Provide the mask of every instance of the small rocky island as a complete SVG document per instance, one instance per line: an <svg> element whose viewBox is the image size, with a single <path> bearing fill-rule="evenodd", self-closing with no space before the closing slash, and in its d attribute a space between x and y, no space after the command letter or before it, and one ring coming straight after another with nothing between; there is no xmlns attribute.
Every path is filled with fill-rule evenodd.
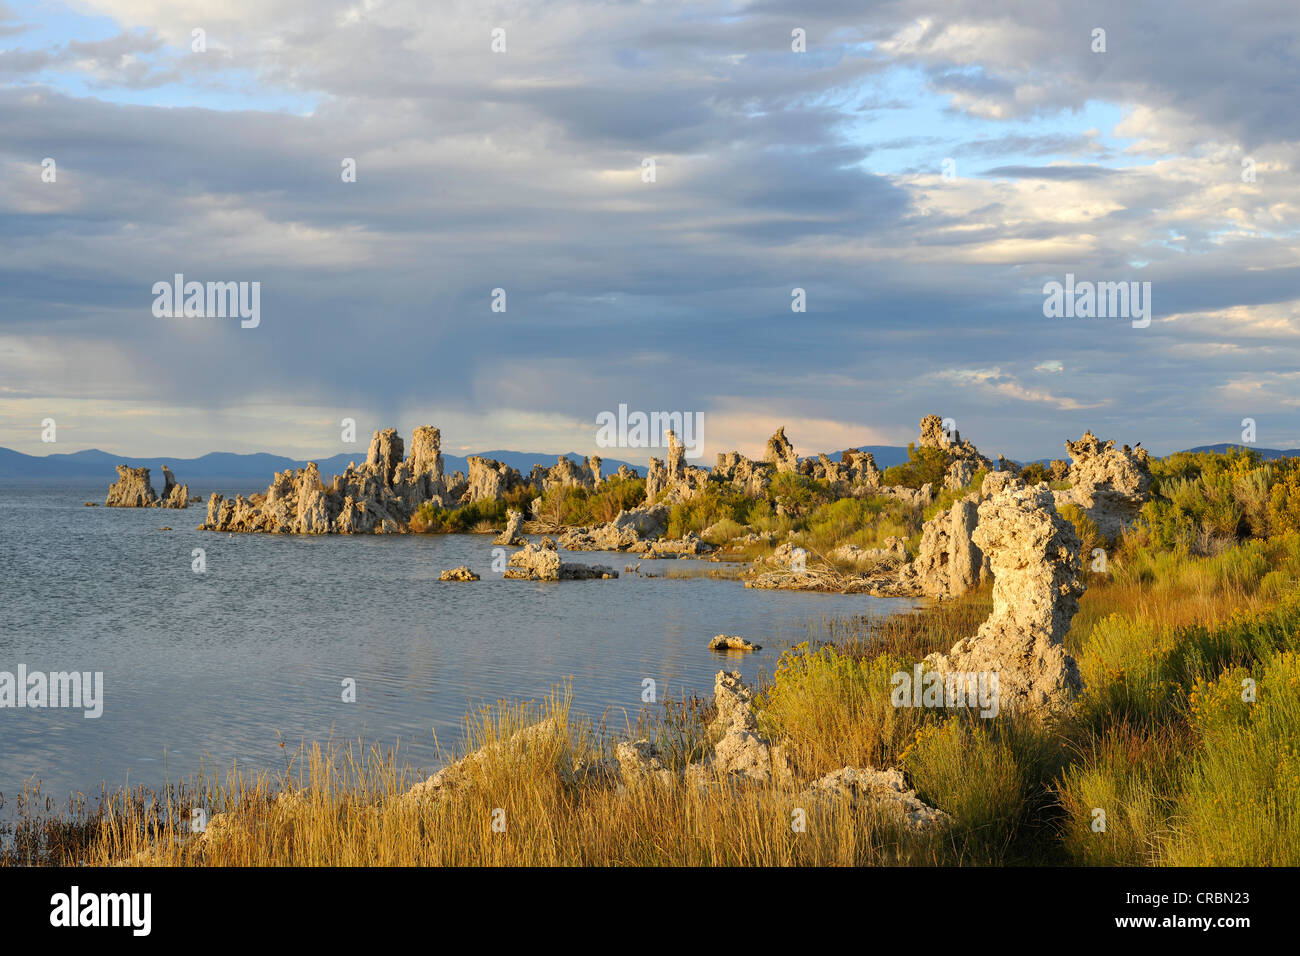
<svg viewBox="0 0 1300 956"><path fill-rule="evenodd" d="M150 479L150 469L146 467L135 468L119 464L116 468L118 479L109 488L105 503L106 507L135 508L156 507L160 508L183 509L188 507L190 500L188 486L178 483L168 466L162 466L165 485L161 498L153 489Z"/></svg>

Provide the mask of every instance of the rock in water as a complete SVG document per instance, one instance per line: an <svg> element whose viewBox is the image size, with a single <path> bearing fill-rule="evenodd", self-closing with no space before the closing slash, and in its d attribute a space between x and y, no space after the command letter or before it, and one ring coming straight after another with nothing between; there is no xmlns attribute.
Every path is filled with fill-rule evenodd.
<svg viewBox="0 0 1300 956"><path fill-rule="evenodd" d="M1064 649L1063 640L1078 606L1078 597L1083 591L1079 560L1080 541L1072 525L1057 513L1051 491L1044 485L1026 489L1008 488L981 504L972 541L989 560L994 580L992 613L973 638L960 640L948 653L934 653L925 658L937 672L992 673L997 674L999 709L1023 709L1055 715L1068 709L1083 687L1076 662Z"/></svg>
<svg viewBox="0 0 1300 956"><path fill-rule="evenodd" d="M174 509L188 508L190 496L187 485L178 484L174 475L168 467L163 464L162 469L165 482L165 487L161 499L158 503L159 507Z"/></svg>
<svg viewBox="0 0 1300 956"><path fill-rule="evenodd" d="M511 508L507 513L507 524L503 532L492 542L497 545L522 546L525 542L521 534L521 529L523 521L523 513Z"/></svg>
<svg viewBox="0 0 1300 956"><path fill-rule="evenodd" d="M480 576L475 573L467 566L462 565L452 569L444 570L440 575L439 581L476 581L480 580Z"/></svg>
<svg viewBox="0 0 1300 956"><path fill-rule="evenodd" d="M715 651L754 651L761 650L761 646L753 643L738 635L728 635L718 634L710 641L709 649Z"/></svg>
<svg viewBox="0 0 1300 956"><path fill-rule="evenodd" d="M110 486L105 503L109 507L127 507L134 508L155 506L158 502L158 497L150 483L150 469L146 467L134 468L124 465L119 465L115 467L119 479Z"/></svg>
<svg viewBox="0 0 1300 956"><path fill-rule="evenodd" d="M528 543L524 548L510 557L504 577L510 579L544 581L603 579L618 578L618 572L607 567L564 562L560 560L554 541L544 537L541 541Z"/></svg>

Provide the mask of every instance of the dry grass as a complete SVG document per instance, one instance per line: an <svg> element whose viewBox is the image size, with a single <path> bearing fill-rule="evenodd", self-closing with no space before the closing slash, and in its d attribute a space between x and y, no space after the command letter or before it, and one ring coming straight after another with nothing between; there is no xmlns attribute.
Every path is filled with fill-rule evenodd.
<svg viewBox="0 0 1300 956"><path fill-rule="evenodd" d="M238 776L200 788L205 805L218 808L201 836L190 831L190 802L160 807L125 806L103 816L77 853L45 862L164 866L300 866L843 865L939 862L943 841L909 834L874 810L799 800L792 789L773 785L739 788L717 778L700 787L679 780L671 786L635 785L627 788L577 781L570 772L576 760L598 759L603 752L589 725L570 721L567 700L557 697L538 706L503 705L480 715L470 746L486 749L486 758L471 767L467 784L445 797L404 798L411 781L394 754L348 747L315 747L303 753L299 771L278 776ZM521 745L507 744L519 728L534 724L552 728ZM791 826L796 806L806 810L806 829L799 833Z"/></svg>

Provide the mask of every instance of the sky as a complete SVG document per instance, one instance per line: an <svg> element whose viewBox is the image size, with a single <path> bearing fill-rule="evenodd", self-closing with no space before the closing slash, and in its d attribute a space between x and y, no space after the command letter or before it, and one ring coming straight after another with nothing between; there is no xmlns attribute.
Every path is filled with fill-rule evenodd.
<svg viewBox="0 0 1300 956"><path fill-rule="evenodd" d="M347 452L340 422L354 418L362 445L374 428L439 425L446 450L577 451L642 462L657 449L598 449L596 416L618 408L702 415L704 463L732 448L756 457L779 424L801 454L914 440L924 414L944 415L985 452L1022 459L1063 456L1062 443L1086 430L1158 453L1241 438L1248 418L1260 447L1300 447L1300 13L1293 0L1160 0L914 0L854 3L289 0L0 0L0 444L35 455L96 447L132 456L268 451L302 458ZM153 287L181 273L187 281L260 283L257 327L227 316L157 316ZM1151 319L1045 316L1045 284L1075 281L1150 283Z"/></svg>

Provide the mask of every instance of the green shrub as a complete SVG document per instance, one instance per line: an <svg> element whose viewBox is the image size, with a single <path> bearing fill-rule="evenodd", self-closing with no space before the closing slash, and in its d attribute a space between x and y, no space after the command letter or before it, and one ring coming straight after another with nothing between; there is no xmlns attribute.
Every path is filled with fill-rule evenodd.
<svg viewBox="0 0 1300 956"><path fill-rule="evenodd" d="M1038 724L1017 721L1006 715L991 721L967 712L921 728L901 759L920 798L955 817L953 836L972 863L1004 863L1018 840L1042 835L1026 832L1026 825L1043 810L1051 798L1050 783L1061 764L1058 741Z"/></svg>
<svg viewBox="0 0 1300 956"><path fill-rule="evenodd" d="M741 490L732 485L715 482L710 482L686 501L671 506L668 528L669 537L678 538L689 532L700 533L710 526L725 519L738 525L744 523L751 503Z"/></svg>
<svg viewBox="0 0 1300 956"><path fill-rule="evenodd" d="M1272 656L1260 667L1226 669L1216 682L1197 685L1196 725L1204 737L1185 779L1177 809L1179 825L1168 855L1169 864L1189 866L1300 866L1300 657L1293 651ZM1242 680L1250 673L1257 679L1255 702L1242 701Z"/></svg>
<svg viewBox="0 0 1300 956"><path fill-rule="evenodd" d="M908 462L886 468L881 479L885 485L899 485L911 488L919 488L928 483L937 488L942 486L950 464L947 453L941 448L920 447L913 443L908 444Z"/></svg>
<svg viewBox="0 0 1300 956"><path fill-rule="evenodd" d="M911 663L889 654L868 659L856 659L838 652L833 646L814 650L802 643L781 655L770 684L760 695L761 724L767 732L784 739L791 760L802 774L812 777L847 766L894 767L903 749L912 739L925 718L925 709L893 706L891 677L898 671L911 671Z"/></svg>
<svg viewBox="0 0 1300 956"><path fill-rule="evenodd" d="M639 507L645 503L645 478L621 478L614 476L605 480L593 490L571 486L552 487L542 496L538 511L542 521L552 527L564 525L587 526L607 523L617 517L620 511Z"/></svg>
<svg viewBox="0 0 1300 956"><path fill-rule="evenodd" d="M1158 863L1170 836L1181 771L1190 743L1163 730L1152 732L1116 727L1094 742L1089 752L1063 773L1057 789L1064 816L1061 826L1062 843L1070 860L1077 864L1115 866L1150 866Z"/></svg>

